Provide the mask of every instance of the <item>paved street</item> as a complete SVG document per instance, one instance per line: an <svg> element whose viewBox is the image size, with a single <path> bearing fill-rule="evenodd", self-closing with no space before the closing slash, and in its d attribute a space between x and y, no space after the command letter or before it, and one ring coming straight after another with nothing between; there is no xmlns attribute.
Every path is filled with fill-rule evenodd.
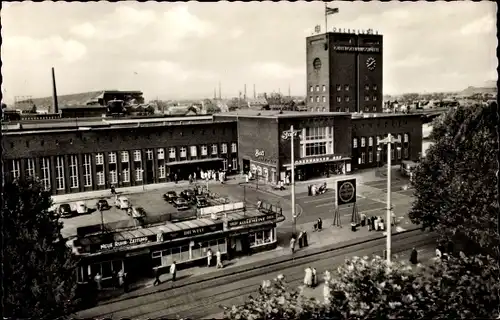
<svg viewBox="0 0 500 320"><path fill-rule="evenodd" d="M284 274L290 285L299 285L303 277L303 269L308 266L315 267L320 275L326 270L332 270L338 265L344 262L345 257L372 255L376 254L381 255L385 247L385 239L375 240L375 241L317 254L310 256L298 257L293 260L279 261L271 265L253 268L240 272L234 273L230 272L226 275L186 286L169 288L161 291L127 300L118 301L83 311L77 314L77 318L89 318L104 317L114 319L126 318L137 319L154 319L165 318L172 319L180 317L197 319L221 313L220 304L229 306L242 303L250 293L255 292L263 280L271 279L278 274ZM436 236L431 234L418 231L409 233L395 235L393 239L393 254L408 252L413 247L421 248L434 244Z"/></svg>

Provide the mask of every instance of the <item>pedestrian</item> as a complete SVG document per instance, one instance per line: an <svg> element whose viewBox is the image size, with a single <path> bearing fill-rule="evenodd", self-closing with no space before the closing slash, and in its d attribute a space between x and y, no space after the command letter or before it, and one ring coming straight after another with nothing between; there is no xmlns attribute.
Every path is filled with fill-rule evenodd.
<svg viewBox="0 0 500 320"><path fill-rule="evenodd" d="M375 226L376 217L374 216L371 217L372 230L375 231L376 231L376 224Z"/></svg>
<svg viewBox="0 0 500 320"><path fill-rule="evenodd" d="M294 254L295 250L295 244L296 240L294 236L293 235L290 241L290 249L292 254Z"/></svg>
<svg viewBox="0 0 500 320"><path fill-rule="evenodd" d="M220 250L217 250L216 254L217 268L223 268L223 266L221 254Z"/></svg>
<svg viewBox="0 0 500 320"><path fill-rule="evenodd" d="M197 176L196 172L193 173L193 178L194 182L196 182Z"/></svg>
<svg viewBox="0 0 500 320"><path fill-rule="evenodd" d="M112 283L114 287L118 288L119 286L118 280L118 276L117 272L113 270L112 275Z"/></svg>
<svg viewBox="0 0 500 320"><path fill-rule="evenodd" d="M308 185L308 196L311 196L312 194L312 190L311 192L312 188L312 185Z"/></svg>
<svg viewBox="0 0 500 320"><path fill-rule="evenodd" d="M316 287L318 282L317 281L317 273L315 268L312 268L312 286L315 287Z"/></svg>
<svg viewBox="0 0 500 320"><path fill-rule="evenodd" d="M410 261L410 262L415 265L418 263L418 253L414 246L411 252Z"/></svg>
<svg viewBox="0 0 500 320"><path fill-rule="evenodd" d="M211 266L211 262L213 254L211 249L209 248L208 247L207 254L207 267L210 267Z"/></svg>
<svg viewBox="0 0 500 320"><path fill-rule="evenodd" d="M305 270L304 281L304 285L310 287L312 286L312 269L309 267L308 266Z"/></svg>
<svg viewBox="0 0 500 320"><path fill-rule="evenodd" d="M361 214L361 227L364 227L366 224L366 216L363 212L363 214Z"/></svg>
<svg viewBox="0 0 500 320"><path fill-rule="evenodd" d="M116 194L115 186L113 185L111 185L111 194L114 195Z"/></svg>
<svg viewBox="0 0 500 320"><path fill-rule="evenodd" d="M372 223L370 218L368 221L368 231L371 232L372 230Z"/></svg>
<svg viewBox="0 0 500 320"><path fill-rule="evenodd" d="M153 284L155 286L156 286L162 283L161 282L161 281L159 277L159 272L157 268L154 268L153 271L154 277L155 275L155 280Z"/></svg>
<svg viewBox="0 0 500 320"><path fill-rule="evenodd" d="M123 274L123 283L124 291L126 294L129 290L129 282L128 275L125 271Z"/></svg>
<svg viewBox="0 0 500 320"><path fill-rule="evenodd" d="M175 282L176 280L176 276L177 270L176 265L176 261L173 261L173 262L170 267L170 273L172 277L172 282Z"/></svg>
<svg viewBox="0 0 500 320"><path fill-rule="evenodd" d="M122 287L124 284L124 271L122 268L118 273L118 281L119 287Z"/></svg>
<svg viewBox="0 0 500 320"><path fill-rule="evenodd" d="M303 246L303 233L302 230L299 234L298 239L299 248L300 250Z"/></svg>
<svg viewBox="0 0 500 320"><path fill-rule="evenodd" d="M101 273L97 273L94 278L95 283L96 283L98 291L99 290L103 289L102 288L101 284L102 278L100 274Z"/></svg>
<svg viewBox="0 0 500 320"><path fill-rule="evenodd" d="M380 219L379 226L380 230L383 231L385 230L385 226L384 221L383 219Z"/></svg>
<svg viewBox="0 0 500 320"><path fill-rule="evenodd" d="M437 247L435 252L436 254L436 258L439 259L442 257L442 253L440 249L438 248Z"/></svg>
<svg viewBox="0 0 500 320"><path fill-rule="evenodd" d="M176 185L178 182L178 177L177 173L174 173L174 179Z"/></svg>
<svg viewBox="0 0 500 320"><path fill-rule="evenodd" d="M188 177L189 183L190 184L192 184L192 176L190 173Z"/></svg>
<svg viewBox="0 0 500 320"><path fill-rule="evenodd" d="M317 221L318 225L318 230L321 231L322 229L322 219L320 218L319 217Z"/></svg>
<svg viewBox="0 0 500 320"><path fill-rule="evenodd" d="M304 231L303 234L303 246L306 247L308 246L308 236L306 231Z"/></svg>

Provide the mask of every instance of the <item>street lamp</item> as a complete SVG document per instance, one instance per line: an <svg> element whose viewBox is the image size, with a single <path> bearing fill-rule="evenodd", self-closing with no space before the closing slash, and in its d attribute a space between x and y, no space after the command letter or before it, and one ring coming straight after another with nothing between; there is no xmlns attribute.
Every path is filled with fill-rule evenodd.
<svg viewBox="0 0 500 320"><path fill-rule="evenodd" d="M295 205L295 168L294 145L294 137L299 136L300 130L295 130L292 124L289 130L283 132L281 137L284 141L290 138L291 144L291 192L292 208L293 228L293 232L294 236L296 232L296 218L297 218L295 210L296 210Z"/></svg>
<svg viewBox="0 0 500 320"><path fill-rule="evenodd" d="M388 224L387 228L386 249L386 254L387 254L386 258L388 263L392 262L391 261L391 225L390 220L391 222L391 144L396 143L401 143L400 139L396 139L389 133L387 137L379 142L387 144L387 163L388 167L387 176L387 204L386 223Z"/></svg>

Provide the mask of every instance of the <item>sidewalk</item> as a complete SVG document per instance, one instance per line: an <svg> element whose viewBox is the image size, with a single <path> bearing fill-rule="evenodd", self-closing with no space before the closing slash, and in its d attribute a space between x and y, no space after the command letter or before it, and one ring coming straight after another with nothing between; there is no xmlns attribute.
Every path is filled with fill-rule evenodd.
<svg viewBox="0 0 500 320"><path fill-rule="evenodd" d="M289 247L289 239L279 239L280 244L276 249L238 258L228 261L224 261L225 267L221 269L202 267L194 267L178 271L178 280L175 287L184 286L230 274L239 272L243 269L250 270L262 265L271 264L278 261L283 261L291 259L291 253ZM313 254L320 251L329 250L334 247L341 247L352 244L369 240L383 236L383 232L368 232L366 228L361 228L354 232L351 231L350 224L341 228L333 226L333 219L325 219L323 222L323 230L318 232L312 232L314 222L297 225L297 231L306 230L308 235L308 240L309 246L301 249L296 245L295 257ZM118 301L169 289L172 287L171 278L170 274L164 274L160 276L161 284L157 286L153 286L154 279L150 279L140 282L131 284L129 292L124 294L121 289L111 289L100 292L98 299L102 301L98 305L104 303ZM397 233L395 227L392 232Z"/></svg>
<svg viewBox="0 0 500 320"><path fill-rule="evenodd" d="M355 173L343 175L333 175L328 178L322 178L304 181L296 181L295 192L296 194L303 193L307 193L308 189L308 185L314 184L315 185L319 185L326 182L329 189L337 187L335 181L353 179L355 178L358 186L367 182L378 181L386 179L386 176L381 174L377 168L370 168L372 169L361 170ZM240 185L244 185L248 187L256 189L281 197L290 196L290 186L285 186L285 191L277 190L274 185L258 181L253 180L246 183L240 183ZM399 176L395 174L398 170L398 166L392 166L393 180L396 181Z"/></svg>
<svg viewBox="0 0 500 320"><path fill-rule="evenodd" d="M192 188L194 184L189 184L189 181L184 181L184 180L177 183L173 182L160 183L120 188L116 188L117 194L124 195L140 193L147 191L157 190L165 188ZM92 200L100 198L107 198L111 197L111 192L109 188L104 190L100 190L59 195L52 195L52 199L55 204L63 202L72 202L77 201ZM243 181L240 175L234 175L227 178L228 180L223 183L227 184L238 184ZM220 181L210 180L208 185L220 184ZM206 185L206 181L200 180L196 180L198 184Z"/></svg>

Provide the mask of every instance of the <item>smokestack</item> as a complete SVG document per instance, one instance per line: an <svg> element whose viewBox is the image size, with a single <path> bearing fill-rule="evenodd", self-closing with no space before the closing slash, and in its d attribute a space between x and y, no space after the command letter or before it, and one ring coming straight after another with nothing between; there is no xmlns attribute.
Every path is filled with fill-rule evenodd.
<svg viewBox="0 0 500 320"><path fill-rule="evenodd" d="M245 83L244 88L244 100L246 100L246 95L247 97L246 92L247 94L247 88Z"/></svg>
<svg viewBox="0 0 500 320"><path fill-rule="evenodd" d="M214 100L217 99L216 90L216 88L214 88Z"/></svg>
<svg viewBox="0 0 500 320"><path fill-rule="evenodd" d="M53 96L53 109L54 113L59 113L58 104L57 93L55 75L55 71L53 66L52 69L52 78Z"/></svg>
<svg viewBox="0 0 500 320"><path fill-rule="evenodd" d="M219 80L219 99L223 99L221 97L221 83Z"/></svg>
<svg viewBox="0 0 500 320"><path fill-rule="evenodd" d="M289 83L288 90L288 96L290 99L291 95L290 85Z"/></svg>
<svg viewBox="0 0 500 320"><path fill-rule="evenodd" d="M253 91L254 99L256 99L256 88L254 83L253 87Z"/></svg>

